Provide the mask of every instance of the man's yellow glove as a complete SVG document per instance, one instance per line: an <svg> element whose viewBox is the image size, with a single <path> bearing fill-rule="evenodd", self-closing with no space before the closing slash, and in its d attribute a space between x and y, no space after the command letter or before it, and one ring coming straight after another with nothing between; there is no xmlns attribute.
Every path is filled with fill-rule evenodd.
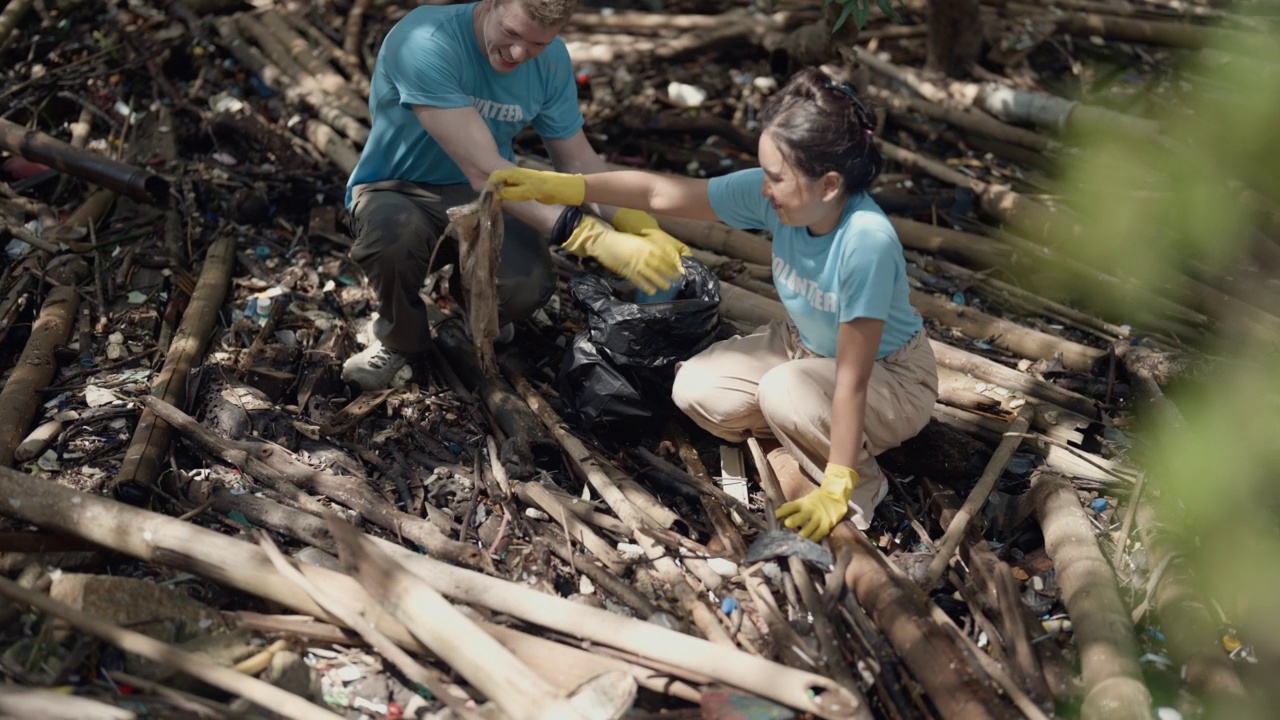
<svg viewBox="0 0 1280 720"><path fill-rule="evenodd" d="M633 283L644 292L650 293L669 288L675 280L683 275L683 267L677 251L640 236L613 229L591 216L583 215L567 241L560 246L579 257L593 257L605 267Z"/></svg>
<svg viewBox="0 0 1280 720"><path fill-rule="evenodd" d="M799 534L816 542L824 538L848 511L848 504L854 488L859 479L857 472L851 468L829 462L825 469L823 480L819 487L801 498L786 503L777 509L775 517L785 520L786 527L793 529L799 528Z"/></svg>
<svg viewBox="0 0 1280 720"><path fill-rule="evenodd" d="M519 201L533 200L545 204L581 205L584 201L585 191L585 182L582 175L533 170L515 167L493 171L486 184L491 188L502 186L496 191L502 200Z"/></svg>
<svg viewBox="0 0 1280 720"><path fill-rule="evenodd" d="M692 256L691 251L686 245L661 229L658 222L652 215L639 210L627 208L621 208L614 215L611 222L616 229L645 237L653 241L670 247L682 256Z"/></svg>

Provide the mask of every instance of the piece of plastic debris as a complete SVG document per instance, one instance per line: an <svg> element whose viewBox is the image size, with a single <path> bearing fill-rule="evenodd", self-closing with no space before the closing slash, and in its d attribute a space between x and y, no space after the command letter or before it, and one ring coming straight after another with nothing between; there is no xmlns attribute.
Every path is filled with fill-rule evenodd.
<svg viewBox="0 0 1280 720"><path fill-rule="evenodd" d="M1071 632L1073 627L1070 619L1066 618L1052 618L1042 621L1042 626L1045 632L1053 635Z"/></svg>
<svg viewBox="0 0 1280 720"><path fill-rule="evenodd" d="M738 607L736 599L731 596L725 596L721 601L721 612L730 617Z"/></svg>
<svg viewBox="0 0 1280 720"><path fill-rule="evenodd" d="M781 557L796 556L826 572L832 570L834 561L830 550L799 535L795 532L783 530L768 530L760 533L750 547L744 561L749 564Z"/></svg>
<svg viewBox="0 0 1280 720"><path fill-rule="evenodd" d="M1139 663L1146 663L1155 664L1165 668L1172 667L1174 663L1170 658L1162 654L1152 653L1146 653L1139 658Z"/></svg>
<svg viewBox="0 0 1280 720"><path fill-rule="evenodd" d="M138 291L131 291L127 297L127 302L130 304L137 305L145 303L147 301L148 295Z"/></svg>
<svg viewBox="0 0 1280 720"><path fill-rule="evenodd" d="M0 169L9 174L14 181L22 180L46 171L50 169L48 165L32 161L18 155L14 155L5 160Z"/></svg>
<svg viewBox="0 0 1280 720"><path fill-rule="evenodd" d="M118 399L111 390L92 385L88 385L85 389L84 393L86 405L93 408L111 404Z"/></svg>
<svg viewBox="0 0 1280 720"><path fill-rule="evenodd" d="M1229 634L1223 636L1222 643L1225 650L1229 653L1235 652L1243 644L1240 640Z"/></svg>
<svg viewBox="0 0 1280 720"><path fill-rule="evenodd" d="M697 108L707 99L708 93L705 89L695 86L672 81L668 86L668 95L671 101L680 108Z"/></svg>
<svg viewBox="0 0 1280 720"><path fill-rule="evenodd" d="M264 259L269 258L272 254L272 248L269 246L264 244L260 244L255 247L255 256L259 259Z"/></svg>
<svg viewBox="0 0 1280 720"><path fill-rule="evenodd" d="M1156 708L1155 713L1158 720L1182 720L1183 716L1179 711L1174 708L1165 706L1163 707Z"/></svg>
<svg viewBox="0 0 1280 720"><path fill-rule="evenodd" d="M1166 638L1164 634L1159 630L1154 627L1147 627L1147 634L1154 639L1160 642L1165 642Z"/></svg>
<svg viewBox="0 0 1280 720"><path fill-rule="evenodd" d="M680 626L677 620L670 614L664 611L658 611L647 618L647 622L672 630L679 631Z"/></svg>
<svg viewBox="0 0 1280 720"><path fill-rule="evenodd" d="M956 305L966 305L966 300L965 296L963 292L955 292L951 298L951 302Z"/></svg>
<svg viewBox="0 0 1280 720"><path fill-rule="evenodd" d="M730 560L723 558L708 558L706 561L709 568L719 576L727 578L732 578L737 576L739 572L739 568L738 564Z"/></svg>
<svg viewBox="0 0 1280 720"><path fill-rule="evenodd" d="M1109 508L1109 503L1105 497L1097 497L1090 504L1091 509L1100 513L1105 511Z"/></svg>

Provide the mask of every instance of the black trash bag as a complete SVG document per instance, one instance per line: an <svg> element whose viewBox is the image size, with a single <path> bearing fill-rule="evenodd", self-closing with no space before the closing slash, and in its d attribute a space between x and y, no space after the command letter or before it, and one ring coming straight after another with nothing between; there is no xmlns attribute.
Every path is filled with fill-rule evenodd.
<svg viewBox="0 0 1280 720"><path fill-rule="evenodd" d="M587 311L587 326L574 339L556 382L570 423L588 432L634 431L659 412L671 409L670 393L675 363L699 353L714 341L719 322L720 282L710 268L687 256L681 259L686 271L674 301L639 304L617 298L606 278L589 274L578 275L570 281L570 295Z"/></svg>

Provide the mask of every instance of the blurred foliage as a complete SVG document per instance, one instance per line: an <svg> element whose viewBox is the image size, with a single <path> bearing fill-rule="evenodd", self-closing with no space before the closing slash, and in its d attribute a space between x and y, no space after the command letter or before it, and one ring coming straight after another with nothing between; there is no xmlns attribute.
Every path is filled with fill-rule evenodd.
<svg viewBox="0 0 1280 720"><path fill-rule="evenodd" d="M1239 272L1269 253L1258 253L1261 244L1280 241L1280 42L1259 35L1259 47L1205 50L1190 57L1163 96L1172 100L1162 121L1169 142L1137 142L1131 137L1097 136L1084 139L1085 149L1066 171L1062 203L1082 213L1089 231L1054 243L1097 268L1139 280L1143 287L1191 306L1194 300L1173 294L1180 276L1200 269L1230 282L1222 288L1256 307L1276 307L1280 286L1266 281L1266 273ZM1149 473L1148 489L1161 516L1176 530L1177 539L1216 620L1219 609L1263 662L1256 667L1264 677L1280 656L1280 337L1240 317L1215 317L1223 325L1214 346L1199 348L1215 359L1208 373L1165 389L1181 412L1149 420L1137 459ZM1137 298L1104 296L1098 288L1074 288L1077 299L1092 296L1095 302L1136 304ZM1247 683L1265 693L1280 693L1274 682ZM1263 274L1264 280L1248 287L1241 278Z"/></svg>

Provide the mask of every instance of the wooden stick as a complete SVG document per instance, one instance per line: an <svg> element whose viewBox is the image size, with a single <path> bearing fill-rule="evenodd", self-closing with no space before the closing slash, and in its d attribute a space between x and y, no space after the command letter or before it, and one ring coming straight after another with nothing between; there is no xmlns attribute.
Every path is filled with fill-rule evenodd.
<svg viewBox="0 0 1280 720"><path fill-rule="evenodd" d="M0 392L0 465L8 467L13 465L15 451L26 435L41 403L43 388L49 385L57 371L54 351L68 342L75 324L80 300L76 287L79 276L86 270L85 264L77 258L70 256L71 263L65 263L49 273L58 285L51 288L32 327L31 333L15 366Z"/></svg>
<svg viewBox="0 0 1280 720"><path fill-rule="evenodd" d="M9 0L0 16L0 50L4 50L7 46L10 37L18 22L32 5L32 0Z"/></svg>
<svg viewBox="0 0 1280 720"><path fill-rule="evenodd" d="M1098 415L1097 403L1087 397L1061 388L1054 384L961 349L947 343L929 340L939 366L992 383L1006 389L1020 392L1029 397L1038 399L1077 413L1086 418L1095 419Z"/></svg>
<svg viewBox="0 0 1280 720"><path fill-rule="evenodd" d="M115 626L41 594L24 588L6 578L0 577L0 594L62 619L83 631L107 641L125 651L173 668L229 693L242 697L273 713L300 720L341 717L300 697L262 681L216 664L195 654L187 652L139 633Z"/></svg>
<svg viewBox="0 0 1280 720"><path fill-rule="evenodd" d="M670 666L678 671L731 685L824 718L845 718L855 707L855 698L830 680L644 622L585 606L529 588L428 558L388 542L374 540L409 570L455 602L473 604L600 645L617 648ZM142 510L96 495L86 494L5 468L0 468L0 513L50 530L76 536L144 561L157 562L188 571L329 622L337 621L295 586L282 580L263 552L254 545L158 514ZM310 579L359 604L374 603L362 586L344 574L316 567L299 568ZM427 649L395 619L382 615L371 618L377 628L410 650L421 652ZM541 668L554 677L555 668Z"/></svg>
<svg viewBox="0 0 1280 720"><path fill-rule="evenodd" d="M232 442L216 435L176 408L155 397L148 397L145 401L148 410L175 428L206 451L276 489L287 492L290 487L300 487L330 498L356 511L361 517L394 533L398 533L440 558L476 567L488 567L488 560L481 550L448 538L439 528L428 520L401 511L367 485L357 480L314 468L298 460L283 447L257 439ZM306 507L309 511L325 511L312 500Z"/></svg>
<svg viewBox="0 0 1280 720"><path fill-rule="evenodd" d="M1035 414L1034 407L1027 405L1020 409L1010 428L1013 435L1005 437L997 448L983 474L948 527L938 546L938 550L927 569L923 586L926 590L934 587L949 564L952 556L968 528L969 524L985 504L999 477L1004 471L1012 455L1021 442L1021 434L1027 431Z"/></svg>
<svg viewBox="0 0 1280 720"><path fill-rule="evenodd" d="M972 108L947 107L927 100L911 98L882 88L872 86L865 89L868 96L880 101L893 113L917 112L923 115L978 134L1030 148L1043 152L1060 149L1060 143L1038 133L1005 123Z"/></svg>
<svg viewBox="0 0 1280 720"><path fill-rule="evenodd" d="M462 718L473 720L477 717L459 698L455 697L447 686L447 679L421 665L369 622L363 614L348 604L334 597L330 593L307 578L285 558L267 534L256 530L258 544L278 572L287 580L298 586L319 605L361 636L369 645L401 671L409 680L424 686ZM339 522L331 520L331 527Z"/></svg>
<svg viewBox="0 0 1280 720"><path fill-rule="evenodd" d="M43 720L138 720L135 712L86 697L74 695L49 689L22 687L6 682L0 689L0 718L39 718Z"/></svg>
<svg viewBox="0 0 1280 720"><path fill-rule="evenodd" d="M159 697L181 709L198 717L221 718L230 718L235 714L230 706L184 691L169 687L160 683L120 671L107 671L106 675L117 684L127 684ZM63 699L68 696L60 695Z"/></svg>
<svg viewBox="0 0 1280 720"><path fill-rule="evenodd" d="M1080 649L1082 672L1085 686L1082 716L1086 718L1151 718L1151 695L1145 686L1137 659L1138 647L1130 620L1119 595L1112 570L1101 553L1089 522L1082 511L1075 489L1059 475L1040 475L1033 483L1032 491L1036 514L1042 526L1046 550L1053 561L1063 600L1071 617L1077 645Z"/></svg>
<svg viewBox="0 0 1280 720"><path fill-rule="evenodd" d="M343 108L356 118L368 122L372 121L366 98L361 97L352 87L350 83L325 62L315 55L311 42L304 38L274 10L268 9L257 16L267 32L271 34L301 68L323 91L338 100Z"/></svg>
<svg viewBox="0 0 1280 720"><path fill-rule="evenodd" d="M730 558L737 562L741 562L745 558L748 548L732 518L732 514L722 504L706 502L704 497L703 505L711 524ZM668 435L675 442L680 456L692 476L707 485L716 487L696 451L687 436L677 423L673 421L669 426ZM742 516L744 523L750 517L756 517L748 508Z"/></svg>
<svg viewBox="0 0 1280 720"><path fill-rule="evenodd" d="M496 640L476 625L435 590L409 573L390 557L378 549L347 523L331 517L330 526L341 547L343 562L380 601L380 605L398 619L423 643L496 704L505 715L516 720L555 720L559 718L573 718L618 717L629 708L634 695L634 685L630 698L621 698L624 704L618 713L605 715L583 712L566 697L535 674Z"/></svg>
<svg viewBox="0 0 1280 720"><path fill-rule="evenodd" d="M165 356L165 362L151 388L151 397L178 408L185 406L188 373L200 363L222 308L235 261L236 237L230 233L218 238L209 248L198 281L179 326ZM159 420L153 411L144 411L136 427L119 472L111 486L116 491L123 485L130 484L149 490L159 476L162 457L169 450L170 426Z"/></svg>
<svg viewBox="0 0 1280 720"><path fill-rule="evenodd" d="M985 236L962 232L890 215L890 220L903 246L914 250L962 258L969 264L979 267L990 267L1012 265L1016 255L1000 242Z"/></svg>
<svg viewBox="0 0 1280 720"><path fill-rule="evenodd" d="M612 572L620 575L626 572L627 566L611 545L597 534L561 502L558 498L539 483L535 482L520 483L514 491L525 503L542 509L557 523L564 527L567 536L585 547L607 568Z"/></svg>

